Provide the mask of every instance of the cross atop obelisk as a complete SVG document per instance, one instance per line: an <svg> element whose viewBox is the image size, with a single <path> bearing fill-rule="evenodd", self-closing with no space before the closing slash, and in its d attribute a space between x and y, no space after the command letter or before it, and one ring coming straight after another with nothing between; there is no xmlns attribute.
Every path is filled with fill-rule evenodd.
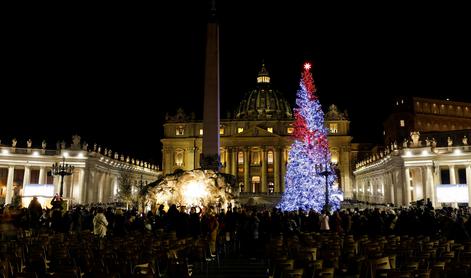
<svg viewBox="0 0 471 278"><path fill-rule="evenodd" d="M212 4L208 23L207 32L206 48L205 71L204 96L203 130L203 146L201 164L202 168L218 171L220 167L219 156L220 140L219 136L220 122L220 112L219 93L220 89L219 80L219 32L218 23L216 17L216 9L215 0L212 0Z"/></svg>

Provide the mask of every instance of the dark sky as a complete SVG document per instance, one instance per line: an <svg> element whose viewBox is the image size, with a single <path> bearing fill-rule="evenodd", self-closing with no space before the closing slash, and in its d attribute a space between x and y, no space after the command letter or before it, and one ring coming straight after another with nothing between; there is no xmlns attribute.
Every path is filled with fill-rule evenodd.
<svg viewBox="0 0 471 278"><path fill-rule="evenodd" d="M36 146L45 137L52 146L59 139L70 141L73 134L77 133L90 144L94 142L117 151L158 162L160 158L162 123L166 112L173 114L179 106L201 117L203 92L204 36L208 3L201 1L176 2L147 7L107 6L20 9L10 11L2 36L2 79L0 140L9 144L15 136L22 147L30 136ZM315 1L230 1L221 1L218 6L221 28L221 111L232 110L248 89L254 86L261 61L265 61L275 87L281 90L293 105L303 62L311 61L321 103L325 108L333 102L342 110L347 109L352 122L352 134L358 142L379 142L381 138L381 124L387 114L392 96L411 95L471 101L470 84L470 18L461 7L421 6L394 7L390 6L352 6L324 7L307 4Z"/></svg>

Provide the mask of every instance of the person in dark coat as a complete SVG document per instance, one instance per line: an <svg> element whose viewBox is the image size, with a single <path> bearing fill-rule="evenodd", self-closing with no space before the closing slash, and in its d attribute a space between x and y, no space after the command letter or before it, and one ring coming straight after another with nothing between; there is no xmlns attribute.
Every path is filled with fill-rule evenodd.
<svg viewBox="0 0 471 278"><path fill-rule="evenodd" d="M39 220L42 214L42 207L38 200L38 199L35 195L29 204L28 209L29 223L32 230L34 234L37 234L38 230L40 226Z"/></svg>

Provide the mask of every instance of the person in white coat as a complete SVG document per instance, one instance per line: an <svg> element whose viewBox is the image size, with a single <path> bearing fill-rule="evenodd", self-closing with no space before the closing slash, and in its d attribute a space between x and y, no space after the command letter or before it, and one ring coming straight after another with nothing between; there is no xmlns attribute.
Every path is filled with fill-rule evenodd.
<svg viewBox="0 0 471 278"><path fill-rule="evenodd" d="M96 214L93 219L93 223L94 229L93 231L95 236L98 237L99 247L101 249L103 248L103 244L104 244L103 240L106 235L107 231L108 222L105 215L104 216L104 212L103 208L99 207Z"/></svg>
<svg viewBox="0 0 471 278"><path fill-rule="evenodd" d="M320 218L320 228L321 232L325 232L330 230L329 219L329 215L328 211L322 210L322 214Z"/></svg>

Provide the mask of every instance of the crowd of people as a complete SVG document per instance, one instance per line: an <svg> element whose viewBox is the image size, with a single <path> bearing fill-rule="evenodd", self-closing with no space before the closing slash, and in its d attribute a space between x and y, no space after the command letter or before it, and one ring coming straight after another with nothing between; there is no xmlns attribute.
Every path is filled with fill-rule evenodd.
<svg viewBox="0 0 471 278"><path fill-rule="evenodd" d="M298 211L284 212L276 208L236 207L218 211L213 207L189 207L172 205L167 208L161 204L157 209L142 213L137 210L103 205L75 206L69 210L64 210L62 206L56 205L50 209L42 208L37 199L33 198L29 206L14 213L10 210L3 213L2 222L11 214L11 221L16 229L30 232L32 236L45 233L73 236L80 240L84 232L88 231L94 235L101 249L105 246L104 242L109 239L124 238L137 232L157 236L165 233L174 232L177 238L206 239L212 253L217 253L223 243L232 242L238 245L237 251L242 256L256 259L264 256L271 239L281 235L286 239L303 233L324 233L344 235L351 235L357 238L367 235L372 238L388 235L398 235L440 237L459 242L470 240L471 230L471 214L469 208L447 208L435 209L429 206L403 208L343 209L333 212ZM3 240L8 235L2 232Z"/></svg>
<svg viewBox="0 0 471 278"><path fill-rule="evenodd" d="M133 209L127 210L122 208L102 205L98 206L75 206L70 210L63 210L60 205L54 205L52 209L42 208L37 199L33 198L28 208L21 208L14 220L15 226L24 230L29 230L35 235L41 230L56 233L74 233L79 235L83 230L89 230L99 237L122 237L135 230L146 231L155 233L159 231L175 231L178 238L183 238L188 236L209 238L213 243L213 249L218 238L236 238L249 246L256 246L258 241L265 242L273 235L283 234L288 235L301 232L320 232L328 230L341 234L363 235L367 234L372 236L393 234L424 235L432 236L442 235L450 239L463 240L470 239L471 231L471 221L469 208L444 208L436 210L428 206L404 208L347 209L330 212L301 211L285 212L275 208L271 209L258 209L254 207L231 208L217 212L214 207L200 208L171 205L167 210L162 204L156 210L143 213Z"/></svg>

